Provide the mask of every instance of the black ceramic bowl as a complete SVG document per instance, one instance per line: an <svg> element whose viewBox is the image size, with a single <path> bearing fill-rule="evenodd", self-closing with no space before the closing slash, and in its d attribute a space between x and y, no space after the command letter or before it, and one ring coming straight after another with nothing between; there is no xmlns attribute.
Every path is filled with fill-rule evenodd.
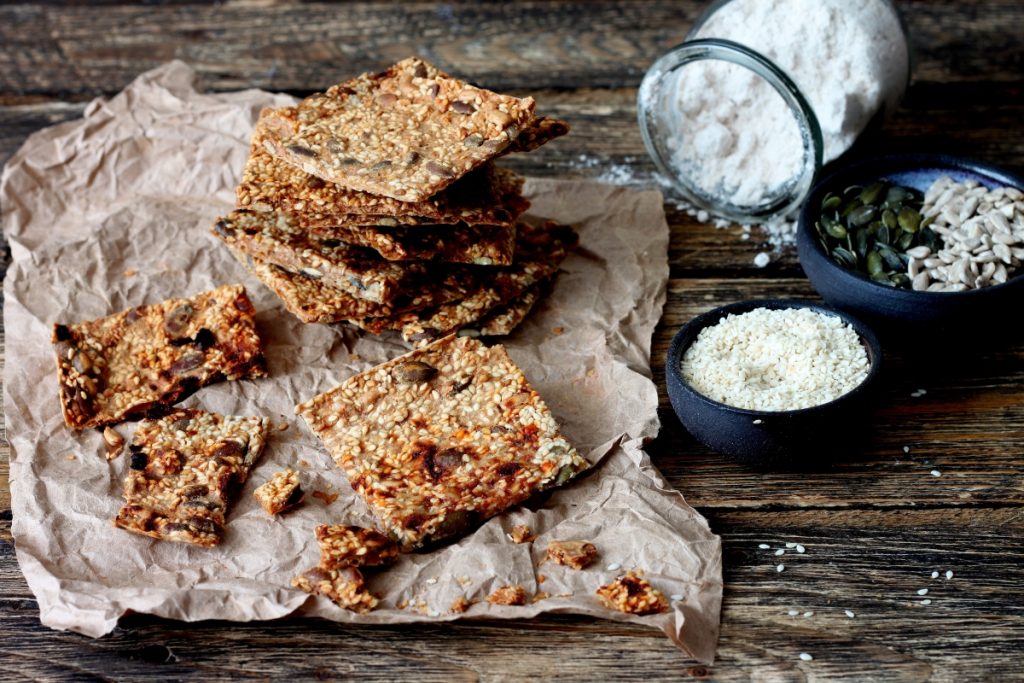
<svg viewBox="0 0 1024 683"><path fill-rule="evenodd" d="M879 341L870 329L852 316L809 301L789 300L751 300L724 306L698 316L681 328L672 341L666 361L666 384L671 403L681 422L696 439L712 450L729 455L748 465L764 468L803 468L828 463L837 456L850 451L868 431L862 425L867 424L873 405L873 389L881 367L882 353ZM868 376L858 387L831 402L808 408L776 412L749 410L730 406L711 399L698 392L682 378L681 357L703 329L716 324L726 315L745 313L759 308L780 309L803 308L838 317L852 326L867 351L870 367Z"/></svg>
<svg viewBox="0 0 1024 683"><path fill-rule="evenodd" d="M881 178L924 192L940 175L949 175L956 181L975 180L988 187L1005 186L1024 188L1024 180L990 166L956 157L937 155L907 155L871 159L841 168L819 182L811 192L800 214L797 238L799 259L805 273L815 289L827 303L834 307L851 313L871 325L888 343L921 345L927 339L947 341L990 338L995 331L1013 333L1017 326L992 324L1017 308L1024 293L1024 272L1020 272L1003 284L955 293L916 291L885 286L840 266L829 257L818 240L815 225L823 198L828 192L854 185L865 185Z"/></svg>

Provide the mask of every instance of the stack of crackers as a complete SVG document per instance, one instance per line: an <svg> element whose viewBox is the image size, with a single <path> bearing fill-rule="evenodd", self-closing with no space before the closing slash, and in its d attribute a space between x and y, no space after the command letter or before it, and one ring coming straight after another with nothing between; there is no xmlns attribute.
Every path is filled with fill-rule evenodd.
<svg viewBox="0 0 1024 683"><path fill-rule="evenodd" d="M498 94L455 79L420 59L409 58L378 74L366 74L305 99L296 106L265 110L259 118L241 184L237 187L238 209L217 221L214 232L252 273L279 296L290 311L305 322L330 323L346 322L373 333L398 329L407 341L425 343L451 333L501 335L510 333L542 295L577 236L570 228L551 223L531 224L519 219L529 205L522 195L523 178L494 165L493 158L512 152L531 150L569 131L565 122L535 115L535 100Z"/></svg>

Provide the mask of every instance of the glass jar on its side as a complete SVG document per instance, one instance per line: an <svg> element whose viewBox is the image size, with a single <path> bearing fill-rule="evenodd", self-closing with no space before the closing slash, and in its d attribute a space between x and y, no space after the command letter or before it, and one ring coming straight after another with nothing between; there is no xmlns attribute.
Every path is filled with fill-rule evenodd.
<svg viewBox="0 0 1024 683"><path fill-rule="evenodd" d="M659 171L683 198L715 215L742 223L771 222L791 214L802 204L820 167L846 150L869 124L896 108L910 79L909 50L902 22L889 0L866 0L853 6L842 0L720 0L710 6L692 28L686 41L658 59L646 74L638 94L638 116L644 142Z"/></svg>

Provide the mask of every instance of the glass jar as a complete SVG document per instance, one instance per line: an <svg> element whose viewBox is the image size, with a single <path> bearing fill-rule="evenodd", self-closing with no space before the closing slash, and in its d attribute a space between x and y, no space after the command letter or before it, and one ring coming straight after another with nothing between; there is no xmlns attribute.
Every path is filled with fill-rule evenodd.
<svg viewBox="0 0 1024 683"><path fill-rule="evenodd" d="M773 222L794 213L806 198L822 165L841 155L870 124L896 109L910 80L910 54L906 31L898 12L888 0L863 0L857 4L841 0L717 0L706 9L683 42L656 61L647 72L638 94L638 119L644 143L657 168L681 197L717 216L745 224Z"/></svg>

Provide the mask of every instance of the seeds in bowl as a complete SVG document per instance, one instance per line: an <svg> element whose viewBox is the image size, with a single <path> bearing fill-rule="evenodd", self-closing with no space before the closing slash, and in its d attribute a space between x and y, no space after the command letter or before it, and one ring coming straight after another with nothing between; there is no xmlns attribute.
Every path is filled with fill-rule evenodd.
<svg viewBox="0 0 1024 683"><path fill-rule="evenodd" d="M910 250L907 273L915 290L954 292L1005 283L1019 268L1024 258L1024 191L1010 187L988 188L973 180L958 182L947 176L942 176L935 181L925 194L922 209L923 217L942 241L937 248L918 247Z"/></svg>
<svg viewBox="0 0 1024 683"><path fill-rule="evenodd" d="M823 198L818 219L815 224L820 242L826 253L840 266L858 272L879 284L899 288L909 288L913 282L907 271L910 258L907 251L924 248L932 251L939 248L941 240L922 217L923 195L915 189L901 186L882 179L863 187L856 185L845 188L842 192L830 192Z"/></svg>
<svg viewBox="0 0 1024 683"><path fill-rule="evenodd" d="M856 331L839 317L801 308L781 309L758 308L745 313L726 315L717 324L704 328L682 356L681 365L682 378L698 392L711 399L741 409L775 412L807 408L830 402L853 390L867 378L870 366L867 353Z"/></svg>

